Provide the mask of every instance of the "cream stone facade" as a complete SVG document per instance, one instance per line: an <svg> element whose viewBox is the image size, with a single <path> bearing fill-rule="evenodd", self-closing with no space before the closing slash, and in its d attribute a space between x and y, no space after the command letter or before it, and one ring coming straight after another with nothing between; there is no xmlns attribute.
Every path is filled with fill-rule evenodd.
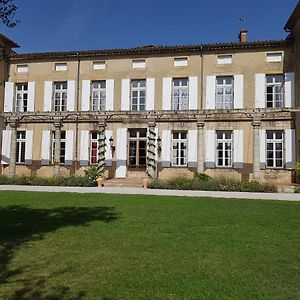
<svg viewBox="0 0 300 300"><path fill-rule="evenodd" d="M164 179L180 175L193 176L195 172L204 172L212 176L228 176L245 180L255 180L287 184L293 182L293 170L296 159L299 159L300 135L299 111L300 101L299 81L300 77L299 61L300 25L298 18L293 35L284 40L251 42L243 40L235 43L169 47L152 45L138 48L110 50L19 54L9 52L7 61L2 61L1 68L7 68L7 75L2 77L5 82L5 90L0 86L0 103L2 112L2 153L1 174L12 176L19 175L55 176L60 175L83 175L85 170L97 162L98 137L99 129L105 129L106 141L106 174L108 178L144 177L151 164L153 170L152 177ZM152 147L150 133L154 135ZM11 49L17 45L9 44Z"/></svg>

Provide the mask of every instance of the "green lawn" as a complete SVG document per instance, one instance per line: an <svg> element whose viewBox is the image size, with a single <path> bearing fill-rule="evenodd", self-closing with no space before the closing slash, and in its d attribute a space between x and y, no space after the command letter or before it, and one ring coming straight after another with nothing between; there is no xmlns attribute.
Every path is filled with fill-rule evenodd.
<svg viewBox="0 0 300 300"><path fill-rule="evenodd" d="M57 193L0 192L0 299L45 299L49 300L74 299L110 300L118 299L300 299L300 203L264 201L152 196L140 196Z"/></svg>

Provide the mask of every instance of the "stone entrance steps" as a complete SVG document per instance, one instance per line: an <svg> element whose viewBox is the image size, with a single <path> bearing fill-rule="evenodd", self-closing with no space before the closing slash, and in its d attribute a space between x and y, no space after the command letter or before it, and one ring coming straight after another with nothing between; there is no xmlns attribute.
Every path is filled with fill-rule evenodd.
<svg viewBox="0 0 300 300"><path fill-rule="evenodd" d="M123 178L125 179L111 178L113 179L108 179L104 182L104 186L107 187L143 187L143 178Z"/></svg>

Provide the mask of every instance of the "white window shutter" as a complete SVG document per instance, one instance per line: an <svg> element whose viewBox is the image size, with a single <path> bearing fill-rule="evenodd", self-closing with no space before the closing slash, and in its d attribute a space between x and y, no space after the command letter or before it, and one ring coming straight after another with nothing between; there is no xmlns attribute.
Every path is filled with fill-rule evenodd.
<svg viewBox="0 0 300 300"><path fill-rule="evenodd" d="M286 107L290 108L295 106L295 75L292 71L291 73L285 73L285 107Z"/></svg>
<svg viewBox="0 0 300 300"><path fill-rule="evenodd" d="M285 168L288 169L293 169L295 165L296 157L296 144L295 133L295 129L289 129L285 130Z"/></svg>
<svg viewBox="0 0 300 300"><path fill-rule="evenodd" d="M206 79L206 109L215 109L216 95L216 76L207 76Z"/></svg>
<svg viewBox="0 0 300 300"><path fill-rule="evenodd" d="M127 128L118 128L117 130L116 149L116 170L115 177L118 178L126 178L127 168L126 164L127 162Z"/></svg>
<svg viewBox="0 0 300 300"><path fill-rule="evenodd" d="M46 111L51 111L52 109L52 104L53 86L53 82L51 81L45 81L44 84L44 101L43 110Z"/></svg>
<svg viewBox="0 0 300 300"><path fill-rule="evenodd" d="M206 168L215 168L215 130L205 130L205 164Z"/></svg>
<svg viewBox="0 0 300 300"><path fill-rule="evenodd" d="M234 108L237 109L243 109L243 105L244 99L243 101L244 95L244 88L243 79L243 75L234 75Z"/></svg>
<svg viewBox="0 0 300 300"><path fill-rule="evenodd" d="M30 131L26 131L26 136L25 153L25 163L26 165L30 165L32 164L33 152L33 132L31 129Z"/></svg>
<svg viewBox="0 0 300 300"><path fill-rule="evenodd" d="M171 110L172 94L172 78L170 77L166 77L164 78L163 79L163 93L162 106L162 110Z"/></svg>
<svg viewBox="0 0 300 300"><path fill-rule="evenodd" d="M122 85L121 90L122 88L121 95L121 111L128 111L130 106L130 79L122 79Z"/></svg>
<svg viewBox="0 0 300 300"><path fill-rule="evenodd" d="M114 80L112 79L108 79L110 80L106 80L106 110L109 111L113 111L114 109Z"/></svg>
<svg viewBox="0 0 300 300"><path fill-rule="evenodd" d="M264 74L255 74L255 108L265 108L266 104L265 105L266 100L265 102L266 81L266 75Z"/></svg>
<svg viewBox="0 0 300 300"><path fill-rule="evenodd" d="M67 111L74 111L75 109L75 81L73 80L69 80L67 86Z"/></svg>
<svg viewBox="0 0 300 300"><path fill-rule="evenodd" d="M189 130L188 133L188 167L192 168L196 168L197 166L197 147L198 149L197 142L197 130Z"/></svg>
<svg viewBox="0 0 300 300"><path fill-rule="evenodd" d="M82 80L82 91L81 106L81 110L84 111L88 111L90 110L90 106L91 86L91 81L89 80Z"/></svg>
<svg viewBox="0 0 300 300"><path fill-rule="evenodd" d="M153 78L147 78L146 81L146 110L154 110L155 92L155 79Z"/></svg>
<svg viewBox="0 0 300 300"><path fill-rule="evenodd" d="M27 111L30 112L34 112L35 106L35 82L28 82L28 98Z"/></svg>
<svg viewBox="0 0 300 300"><path fill-rule="evenodd" d="M171 165L171 130L162 130L162 143L161 162L161 166L164 167L170 167Z"/></svg>
<svg viewBox="0 0 300 300"><path fill-rule="evenodd" d="M260 167L261 169L265 169L266 167L266 131L265 129L261 129L260 132Z"/></svg>
<svg viewBox="0 0 300 300"><path fill-rule="evenodd" d="M42 136L41 153L41 164L44 165L48 165L50 164L51 156L50 158L51 146L51 134L50 130L45 130L43 131L42 132Z"/></svg>
<svg viewBox="0 0 300 300"><path fill-rule="evenodd" d="M112 137L113 137L113 131L111 130L107 130L105 131L106 141L106 145L105 149L106 147L105 158L105 162L106 166L112 166L112 151L110 145L109 139Z"/></svg>
<svg viewBox="0 0 300 300"><path fill-rule="evenodd" d="M13 104L14 100L14 83L10 82L5 82L5 88L4 105L4 112L13 112L14 106Z"/></svg>
<svg viewBox="0 0 300 300"><path fill-rule="evenodd" d="M244 152L243 141L243 130L234 130L233 133L233 167L236 169L242 169L243 167L243 160L244 162L243 156Z"/></svg>
<svg viewBox="0 0 300 300"><path fill-rule="evenodd" d="M66 133L66 137L65 160L65 165L72 165L73 163L73 151L74 153L73 145L74 135L73 130L67 130Z"/></svg>
<svg viewBox="0 0 300 300"><path fill-rule="evenodd" d="M10 156L11 137L11 131L9 130L3 130L2 133L2 151L1 164L9 164Z"/></svg>
<svg viewBox="0 0 300 300"><path fill-rule="evenodd" d="M85 166L89 164L90 156L89 152L90 148L90 132L85 130L82 130L80 136L80 164L81 166Z"/></svg>
<svg viewBox="0 0 300 300"><path fill-rule="evenodd" d="M198 107L197 102L198 104L197 98L198 100L198 77L196 76L192 76L190 77L189 78L189 110L197 110Z"/></svg>

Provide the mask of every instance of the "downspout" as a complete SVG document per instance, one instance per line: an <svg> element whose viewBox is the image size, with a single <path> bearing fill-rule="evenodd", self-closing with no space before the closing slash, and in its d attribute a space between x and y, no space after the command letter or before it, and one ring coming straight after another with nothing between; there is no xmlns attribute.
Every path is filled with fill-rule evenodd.
<svg viewBox="0 0 300 300"><path fill-rule="evenodd" d="M76 112L77 114L76 119L75 138L75 174L78 169L78 142L79 140L78 135L79 131L78 124L79 103L80 94L79 96L80 90L80 59L78 51L77 54L77 76L76 80L77 84L76 91Z"/></svg>
<svg viewBox="0 0 300 300"><path fill-rule="evenodd" d="M204 73L204 60L203 47L201 44L200 49L201 66L201 72L200 70L201 76L201 84L200 101L200 110L203 110L203 97L204 87L203 89L204 79L203 77Z"/></svg>

